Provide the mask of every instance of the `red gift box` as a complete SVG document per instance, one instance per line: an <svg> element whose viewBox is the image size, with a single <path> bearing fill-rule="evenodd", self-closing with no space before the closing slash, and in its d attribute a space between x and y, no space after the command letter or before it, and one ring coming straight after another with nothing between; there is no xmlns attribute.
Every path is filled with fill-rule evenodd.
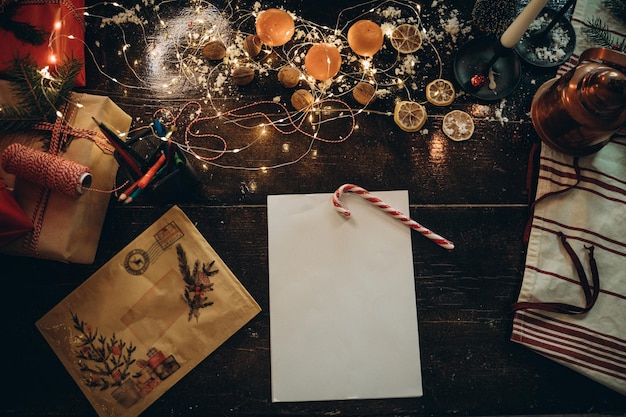
<svg viewBox="0 0 626 417"><path fill-rule="evenodd" d="M0 28L0 35L3 40L3 46L0 50L0 73L4 72L12 63L15 58L30 55L41 68L49 67L51 72L66 59L72 57L84 63L85 52L84 47L84 0L19 0L19 6L13 20L17 22L23 22L43 31L47 35L44 44L38 46L23 42L15 37L13 33L4 29ZM86 81L84 64L75 81L77 86L85 86Z"/></svg>

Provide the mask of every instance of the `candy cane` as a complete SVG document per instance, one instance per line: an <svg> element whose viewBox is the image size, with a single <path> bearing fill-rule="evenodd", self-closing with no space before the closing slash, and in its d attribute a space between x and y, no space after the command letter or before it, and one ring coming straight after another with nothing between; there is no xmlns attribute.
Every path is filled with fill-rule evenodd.
<svg viewBox="0 0 626 417"><path fill-rule="evenodd" d="M368 191L354 184L344 184L336 190L333 196L333 204L338 212L349 218L351 214L349 210L345 209L340 202L340 198L344 192L351 192L359 195L366 200L371 203L409 227L417 231L438 245L446 249L451 250L454 248L454 244L446 239L436 234L388 205L378 198L369 193Z"/></svg>

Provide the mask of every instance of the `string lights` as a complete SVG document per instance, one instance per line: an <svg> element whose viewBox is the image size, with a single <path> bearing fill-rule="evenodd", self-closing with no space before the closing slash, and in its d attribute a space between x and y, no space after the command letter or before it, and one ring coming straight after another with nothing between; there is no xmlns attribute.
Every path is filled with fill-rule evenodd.
<svg viewBox="0 0 626 417"><path fill-rule="evenodd" d="M187 7L169 16L167 1L138 5L128 8L116 2L103 2L85 8L84 13L88 25L118 29L120 34L118 52L127 68L105 68L97 62L99 43L92 45L85 44L85 49L102 75L121 87L126 95L131 91L160 92L166 95L192 97L189 102L183 104L174 117L171 110L162 109L153 116L178 125L178 132L174 138L183 150L206 165L225 168L263 171L295 163L312 153L314 142L338 143L346 141L358 127L356 117L361 114L380 114L391 117L391 112L355 103L351 96L356 85L362 80L375 86L376 96L391 102L414 95L419 97L423 91L420 79L441 78L443 70L440 55L422 21L420 5L412 1L402 2L394 0L368 1L340 10L334 28L307 20L286 9L295 22L294 31L289 41L276 46L263 45L258 56L252 58L245 48L246 37L255 34L255 23L264 10L258 2L247 11L230 1L221 9L204 0L194 0ZM312 93L314 101L310 107L297 111L284 104L290 102L286 90L281 88L274 100L262 100L229 109L222 108L226 98L241 97L242 93L230 77L233 68L244 64L253 69L259 83L264 85L274 80L279 69L284 66L292 66L302 70L299 83ZM378 22L385 38L389 38L394 28L404 22L418 26L424 41L421 49L411 54L400 54L386 42L379 51L371 56L358 56L348 46L347 32L354 23L366 19ZM254 144L268 136L270 130L284 137L294 135L309 141L305 150L289 161L261 167L217 163L218 159L228 154L241 154L252 149ZM332 45L341 55L341 67L337 74L326 79L316 79L307 72L304 63L306 52L313 46L321 43ZM217 133L210 126L214 122L256 132L256 138L245 144L239 144ZM202 47L210 40L219 40L226 46L226 54L220 62L212 62L201 56ZM289 153L291 148L283 143L277 143L277 152ZM57 30L50 37L66 36L73 41L85 42L72 35L60 35ZM139 56L140 51L147 51L147 56ZM324 128L332 122L333 130Z"/></svg>

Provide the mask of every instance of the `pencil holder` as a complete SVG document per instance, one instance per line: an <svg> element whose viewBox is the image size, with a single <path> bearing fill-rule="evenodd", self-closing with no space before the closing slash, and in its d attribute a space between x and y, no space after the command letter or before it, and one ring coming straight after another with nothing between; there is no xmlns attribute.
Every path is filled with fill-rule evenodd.
<svg viewBox="0 0 626 417"><path fill-rule="evenodd" d="M158 176L149 184L148 188L150 199L159 202L171 202L188 199L195 189L199 182L196 174L185 155L180 149L176 148L174 152L172 165L169 171L166 166L165 172ZM161 151L165 152L168 143L164 143L156 153L152 157L149 163L153 163L159 158Z"/></svg>
<svg viewBox="0 0 626 417"><path fill-rule="evenodd" d="M176 145L169 145L173 148L168 149L168 142L163 142L149 152L143 151L136 152L140 155L148 155L140 160L142 174L146 174L153 167L157 167L159 159L164 158L165 162L157 170L142 191L141 198L152 202L163 203L170 203L189 199L199 182L198 178L193 168L184 154ZM130 171L116 151L115 157L120 164L120 174L129 180L131 184L138 182L141 177Z"/></svg>

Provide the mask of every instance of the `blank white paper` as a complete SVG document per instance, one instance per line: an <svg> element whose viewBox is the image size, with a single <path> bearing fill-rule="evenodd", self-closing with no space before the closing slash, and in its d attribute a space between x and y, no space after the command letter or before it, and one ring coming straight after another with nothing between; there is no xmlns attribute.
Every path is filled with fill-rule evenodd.
<svg viewBox="0 0 626 417"><path fill-rule="evenodd" d="M353 213L348 220L333 208L331 194L279 195L268 197L268 228L272 401L278 402L416 397L423 395L422 386L417 316L410 229L357 195L347 193L342 196L342 204ZM409 215L408 191L387 191L373 193L391 206Z"/></svg>

